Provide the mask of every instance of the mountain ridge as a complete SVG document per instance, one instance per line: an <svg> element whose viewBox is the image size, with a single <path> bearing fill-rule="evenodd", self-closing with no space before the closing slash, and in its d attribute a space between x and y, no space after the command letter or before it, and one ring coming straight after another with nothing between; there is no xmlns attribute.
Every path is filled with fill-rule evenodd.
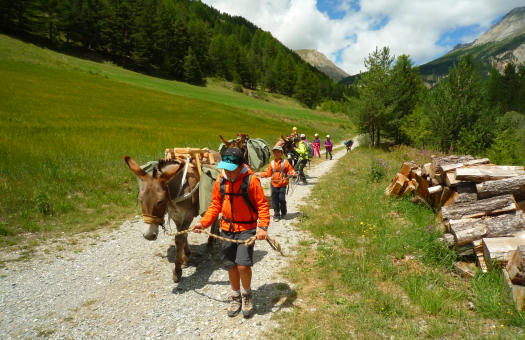
<svg viewBox="0 0 525 340"><path fill-rule="evenodd" d="M301 49L299 50L294 50L303 60L323 73L335 81L339 81L349 76L345 71L341 69L337 66L331 61L322 53L314 49Z"/></svg>

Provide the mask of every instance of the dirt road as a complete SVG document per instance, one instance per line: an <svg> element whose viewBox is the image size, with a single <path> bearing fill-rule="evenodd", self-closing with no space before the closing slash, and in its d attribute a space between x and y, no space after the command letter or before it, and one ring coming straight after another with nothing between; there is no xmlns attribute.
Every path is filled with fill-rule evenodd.
<svg viewBox="0 0 525 340"><path fill-rule="evenodd" d="M183 280L178 284L172 283L174 241L161 233L157 241L146 241L141 235L141 218L125 222L116 230L98 235L92 233L48 243L38 248L37 254L28 261L10 262L0 272L0 339L14 338L87 339L100 338L145 339L178 338L185 339L264 338L264 330L273 325L272 316L301 302L301 296L294 298L293 287L279 275L286 267L295 247L300 240L308 237L294 227L298 220L298 207L308 195L320 176L326 174L346 152L344 149L334 153L334 160L324 161L308 170L309 185L298 185L287 197L289 214L286 219L270 225L269 233L280 242L287 257L282 257L263 241L256 242L253 286L256 311L252 318L246 320L240 315L234 318L227 317L226 310L230 291L227 272L220 268L220 257L217 250L211 253L206 251L204 235L193 234L189 236L192 254L190 266L183 271ZM0 255L3 259L14 256L3 251ZM267 180L263 179L263 184L270 194Z"/></svg>

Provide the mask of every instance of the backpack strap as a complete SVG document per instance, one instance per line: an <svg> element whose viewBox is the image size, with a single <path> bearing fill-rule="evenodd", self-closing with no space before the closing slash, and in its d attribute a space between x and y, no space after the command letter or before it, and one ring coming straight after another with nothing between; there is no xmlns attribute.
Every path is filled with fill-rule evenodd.
<svg viewBox="0 0 525 340"><path fill-rule="evenodd" d="M239 192L235 193L227 193L225 188L226 184L226 180L222 175L219 179L221 199L221 205L226 195L230 195L230 202L234 201L233 200L233 196L242 196L243 200L250 210L256 214L257 216L256 218L249 221L243 221L231 220L222 216L221 218L230 224L230 232L232 229L233 223L242 224L251 224L256 222L258 217L258 211L257 210L251 201L249 195L249 185L253 174L248 175L243 178ZM234 215L233 212L233 207L232 209L232 215ZM233 204L231 204L232 208Z"/></svg>

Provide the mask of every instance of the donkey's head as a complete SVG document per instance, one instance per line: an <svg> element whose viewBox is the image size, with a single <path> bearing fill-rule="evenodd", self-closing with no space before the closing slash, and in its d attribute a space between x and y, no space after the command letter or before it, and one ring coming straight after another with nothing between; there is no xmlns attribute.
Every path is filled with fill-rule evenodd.
<svg viewBox="0 0 525 340"><path fill-rule="evenodd" d="M163 224L165 214L170 196L168 189L168 183L181 168L184 162L179 160L167 161L161 160L155 170L150 174L141 169L139 165L132 159L128 155L124 159L132 172L143 182L138 197L142 205L142 213L146 227L143 233L144 238L148 240L155 240L159 232L159 225Z"/></svg>

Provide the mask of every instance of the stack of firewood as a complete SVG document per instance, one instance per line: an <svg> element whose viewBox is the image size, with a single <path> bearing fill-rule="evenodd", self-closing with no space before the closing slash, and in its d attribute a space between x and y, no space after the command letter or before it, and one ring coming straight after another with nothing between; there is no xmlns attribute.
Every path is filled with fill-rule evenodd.
<svg viewBox="0 0 525 340"><path fill-rule="evenodd" d="M517 305L521 310L525 288L525 263L525 171L523 166L503 166L491 164L487 158L475 159L470 156L448 156L444 157L432 157L431 162L421 166L407 161L384 192L389 196L395 195L404 196L413 193L412 202L423 202L439 210L439 215L445 234L441 240L449 246L454 248L460 256L473 255L483 271L487 271L487 265L501 266Z"/></svg>

